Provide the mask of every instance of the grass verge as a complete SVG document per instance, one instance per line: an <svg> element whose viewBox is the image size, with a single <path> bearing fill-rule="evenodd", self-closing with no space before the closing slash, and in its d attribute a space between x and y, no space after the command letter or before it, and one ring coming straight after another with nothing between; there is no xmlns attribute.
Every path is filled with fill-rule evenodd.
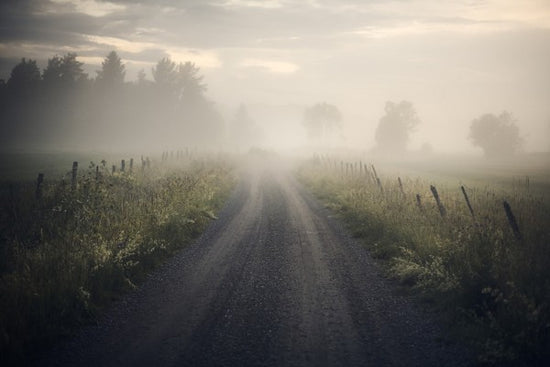
<svg viewBox="0 0 550 367"><path fill-rule="evenodd" d="M217 160L200 159L169 166L161 164L132 172L112 172L104 162L98 166L92 162L86 171L78 176L76 187L72 187L71 176L59 181L45 180L37 193L36 183L21 181L1 184L0 236L0 352L2 365L21 365L27 363L28 358L54 342L61 336L70 334L75 328L94 319L100 311L121 293L132 288L152 269L200 234L222 205L235 183L235 178L228 163Z"/></svg>
<svg viewBox="0 0 550 367"><path fill-rule="evenodd" d="M548 365L550 361L550 244L550 206L544 197L531 194L525 187L484 189L475 187L453 188L440 183L434 186L441 201L438 206L429 183L420 179L379 177L372 166L327 161L316 158L301 166L297 173L300 180L328 207L340 215L356 237L360 238L368 247L373 256L382 260L389 274L444 312L458 335L477 349L480 364L493 365L527 366ZM504 200L508 203L513 220L504 208ZM472 209L467 208L466 195Z"/></svg>

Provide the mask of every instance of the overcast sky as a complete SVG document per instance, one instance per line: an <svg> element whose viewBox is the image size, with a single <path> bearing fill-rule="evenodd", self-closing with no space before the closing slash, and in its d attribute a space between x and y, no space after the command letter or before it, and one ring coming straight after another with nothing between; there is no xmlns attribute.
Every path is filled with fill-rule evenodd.
<svg viewBox="0 0 550 367"><path fill-rule="evenodd" d="M385 101L410 100L415 106L422 123L413 139L412 148L428 141L439 151L465 151L472 148L466 137L471 120L486 112L497 113L507 110L516 117L529 151L550 149L550 0L406 0L392 1L284 0L262 1L251 0L123 1L73 0L2 0L0 7L0 78L8 79L10 70L21 57L37 59L42 68L52 55L76 52L92 77L107 53L115 49L126 64L128 81L134 79L138 70L144 69L149 76L151 68L161 57L169 56L175 61L193 61L200 67L209 88L207 97L230 109L242 102L251 105L305 106L324 101L337 105L343 113L346 138L350 144L362 144L367 148L373 144L374 129L383 113Z"/></svg>

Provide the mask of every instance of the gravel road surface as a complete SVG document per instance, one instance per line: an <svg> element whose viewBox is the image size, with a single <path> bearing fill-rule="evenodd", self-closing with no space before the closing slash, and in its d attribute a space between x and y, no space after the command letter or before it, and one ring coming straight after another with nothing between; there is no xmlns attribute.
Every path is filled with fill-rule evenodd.
<svg viewBox="0 0 550 367"><path fill-rule="evenodd" d="M469 363L460 348L444 342L443 330L429 313L419 304L397 292L393 283L381 277L379 269L362 246L350 237L339 223L294 180L288 171L266 161L258 166L244 170L242 180L219 216L197 241L183 250L152 274L142 286L115 304L96 326L85 328L75 339L60 346L37 364L57 366L465 366Z"/></svg>

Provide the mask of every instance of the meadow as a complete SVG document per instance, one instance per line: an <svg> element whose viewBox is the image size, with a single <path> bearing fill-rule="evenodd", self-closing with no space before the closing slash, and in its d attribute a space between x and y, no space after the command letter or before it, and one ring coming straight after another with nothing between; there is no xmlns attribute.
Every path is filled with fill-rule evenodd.
<svg viewBox="0 0 550 367"><path fill-rule="evenodd" d="M440 311L455 337L473 347L481 364L494 365L546 365L550 360L550 177L546 164L531 169L526 163L515 167L475 164L471 167L440 162L440 165L417 165L367 164L358 159L349 161L327 156L316 156L296 170L298 177L326 206L341 217L353 233L383 265L387 275L402 284L404 289Z"/></svg>
<svg viewBox="0 0 550 367"><path fill-rule="evenodd" d="M0 353L2 363L20 364L61 338L70 334L79 326L93 321L106 306L126 291L133 289L153 269L196 237L215 216L236 182L232 163L217 156L195 155L183 152L162 153L160 157L111 161L99 160L73 165L70 156L59 154L50 156L13 154L5 157L0 190ZM43 176L38 176L37 167L41 168Z"/></svg>

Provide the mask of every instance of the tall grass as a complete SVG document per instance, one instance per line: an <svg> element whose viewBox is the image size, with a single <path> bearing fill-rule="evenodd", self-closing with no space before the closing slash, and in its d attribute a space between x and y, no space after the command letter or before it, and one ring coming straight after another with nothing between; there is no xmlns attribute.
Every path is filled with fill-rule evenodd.
<svg viewBox="0 0 550 367"><path fill-rule="evenodd" d="M0 354L4 363L24 364L27 355L35 353L75 327L94 318L100 310L122 291L132 288L147 272L199 234L221 205L234 183L234 177L228 163L211 159L188 161L177 164L160 164L142 169L135 166L133 172L115 172L103 161L99 166L92 162L73 188L70 171L62 180L50 180L46 177L41 186L41 194L37 195L35 182L5 183L1 189L0 268Z"/></svg>
<svg viewBox="0 0 550 367"><path fill-rule="evenodd" d="M363 240L373 255L384 260L390 274L445 312L457 333L477 348L480 363L500 365L543 365L550 361L550 206L546 198L531 194L526 187L517 186L512 189L464 187L464 191L458 186L403 177L380 177L372 167L363 166L359 169L345 170L343 165L318 158L303 165L298 172L300 179L333 210L341 214L355 235ZM515 218L517 229L512 227L504 207L506 201ZM430 188L435 183L441 204L438 205Z"/></svg>

